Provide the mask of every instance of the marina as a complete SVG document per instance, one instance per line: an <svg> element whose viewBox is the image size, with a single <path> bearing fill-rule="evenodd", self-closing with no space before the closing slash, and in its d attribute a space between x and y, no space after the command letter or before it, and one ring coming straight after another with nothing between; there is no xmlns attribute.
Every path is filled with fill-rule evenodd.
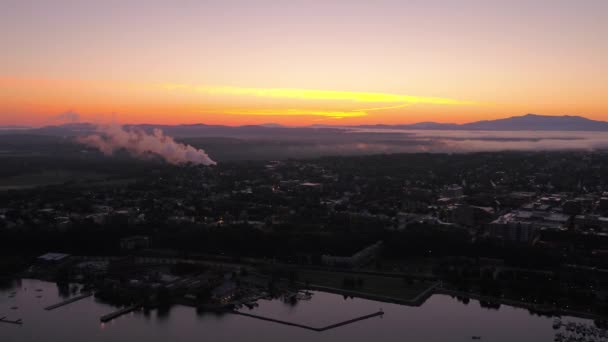
<svg viewBox="0 0 608 342"><path fill-rule="evenodd" d="M253 297L248 297L243 305L234 312L198 310L192 306L174 305L165 309L160 308L140 310L138 306L117 307L104 303L93 297L75 301L54 310L44 310L44 308L73 299L62 297L59 287L54 283L23 278L11 286L0 290L0 317L6 316L2 322L15 324L1 324L0 337L3 342L28 342L47 340L103 342L101 341L133 341L133 331L137 331L137 338L151 342L171 340L194 341L203 336L212 341L259 341L278 342L287 341L302 342L312 340L326 342L341 340L360 342L372 340L379 342L399 342L404 340L438 342L449 341L470 341L474 338L482 341L505 342L517 341L604 342L601 322L568 316L560 316L557 327L553 317L532 313L527 309L503 305L491 308L474 299L468 301L442 294L433 294L420 306L408 306L318 291L300 293L299 297L310 299L293 301L283 298L260 297L253 306ZM37 298L37 292L30 289L44 289L44 298ZM22 322L36 322L35 328L31 325ZM14 312L10 307L18 307Z"/></svg>
<svg viewBox="0 0 608 342"><path fill-rule="evenodd" d="M380 311L370 314L351 319L341 322L318 328L306 325L275 319L257 315L236 311L229 311L229 313L235 314L258 319L276 323L300 328L314 331L318 332L322 332L328 330L340 327L357 322L363 320L383 315L384 311Z"/></svg>

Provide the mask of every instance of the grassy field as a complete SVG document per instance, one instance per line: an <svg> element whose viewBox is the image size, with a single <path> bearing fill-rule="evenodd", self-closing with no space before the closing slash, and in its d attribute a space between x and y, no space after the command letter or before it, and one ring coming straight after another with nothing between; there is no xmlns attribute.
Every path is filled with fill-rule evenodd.
<svg viewBox="0 0 608 342"><path fill-rule="evenodd" d="M314 285L343 289L383 296L406 300L411 300L415 298L430 286L433 283L429 281L408 281L403 278L378 276L376 275L358 274L345 272L334 272L310 270L300 270L298 273L298 281L305 282ZM354 287L345 287L345 279L350 278L354 280Z"/></svg>

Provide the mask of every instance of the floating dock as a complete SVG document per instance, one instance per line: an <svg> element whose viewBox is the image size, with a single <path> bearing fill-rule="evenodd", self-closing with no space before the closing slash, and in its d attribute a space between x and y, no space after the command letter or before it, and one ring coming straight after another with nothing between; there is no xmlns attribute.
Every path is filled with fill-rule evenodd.
<svg viewBox="0 0 608 342"><path fill-rule="evenodd" d="M53 310L55 309L69 304L89 297L93 295L93 293L86 293L75 297L73 297L64 301L44 308L46 310Z"/></svg>
<svg viewBox="0 0 608 342"><path fill-rule="evenodd" d="M377 312L348 320L338 323L334 324L318 329L318 331L323 331L332 329L357 322L363 320L371 318L378 316L382 316L384 313L383 311L379 311Z"/></svg>
<svg viewBox="0 0 608 342"><path fill-rule="evenodd" d="M341 322L323 327L319 328L306 325L276 319L257 315L253 314L246 313L233 310L234 311L227 311L230 313L258 319L276 323L291 326L309 330L313 331L320 332L336 328L357 322L363 320L378 316L382 316L384 313L383 311L379 311L374 313L362 316Z"/></svg>
<svg viewBox="0 0 608 342"><path fill-rule="evenodd" d="M136 304L131 306L130 306L100 317L100 321L104 323L114 319L118 317L136 310L142 307L144 305L140 304Z"/></svg>
<svg viewBox="0 0 608 342"><path fill-rule="evenodd" d="M12 324L21 325L23 324L22 319L12 320L10 320L6 319L6 315L5 317L1 317L0 320L1 323L5 323Z"/></svg>

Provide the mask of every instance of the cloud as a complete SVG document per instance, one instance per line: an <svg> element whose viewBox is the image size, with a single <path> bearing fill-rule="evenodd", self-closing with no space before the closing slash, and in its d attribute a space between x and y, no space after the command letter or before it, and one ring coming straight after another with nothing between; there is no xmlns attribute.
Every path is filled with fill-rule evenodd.
<svg viewBox="0 0 608 342"><path fill-rule="evenodd" d="M266 115L270 116L289 115L323 116L334 118L354 117L367 116L368 112L403 108L415 104L450 105L479 105L479 102L447 98L405 95L369 92L359 92L324 90L285 88L261 88L200 86L184 84L162 84L163 88L170 91L185 91L201 93L212 95L225 95L291 99L297 100L346 102L352 104L374 103L378 106L368 108L344 110L306 109L271 109L251 110L247 109L239 110L224 111L223 114L244 115Z"/></svg>
<svg viewBox="0 0 608 342"><path fill-rule="evenodd" d="M223 111L224 114L239 115L266 116L283 116L287 115L300 116L321 116L333 118L355 117L359 117L367 115L367 112L358 110L352 111L330 111L318 110L296 109L287 109L283 110L279 109L272 109L250 110L244 109L242 110L233 110Z"/></svg>
<svg viewBox="0 0 608 342"><path fill-rule="evenodd" d="M262 109L256 110L242 109L222 111L223 114L238 115L265 116L283 116L287 115L300 116L321 116L331 118L341 119L342 118L367 116L369 111L376 111L403 108L409 106L409 104L402 104L400 105L360 109L348 111L309 110L307 109Z"/></svg>
<svg viewBox="0 0 608 342"><path fill-rule="evenodd" d="M196 86L181 84L163 84L164 88L170 90L187 90L210 94L241 95L263 97L284 98L318 100L334 100L360 102L383 103L433 104L450 105L474 105L479 103L472 101L466 101L447 98L403 95L368 92L358 92L323 90L302 89L286 88L257 88L235 87L218 87Z"/></svg>

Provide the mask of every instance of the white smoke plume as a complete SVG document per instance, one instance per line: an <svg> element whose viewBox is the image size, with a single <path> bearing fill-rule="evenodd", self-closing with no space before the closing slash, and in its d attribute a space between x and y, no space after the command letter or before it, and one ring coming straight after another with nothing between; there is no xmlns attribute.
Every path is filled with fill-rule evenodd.
<svg viewBox="0 0 608 342"><path fill-rule="evenodd" d="M177 165L191 163L199 165L214 165L217 163L208 156L204 150L176 142L172 137L167 136L159 129L154 129L152 135L141 129L132 128L128 129L117 125L110 126L98 126L96 134L78 138L79 142L96 148L106 155L112 155L115 151L123 149L137 157L145 157L151 154L161 156L166 162Z"/></svg>

